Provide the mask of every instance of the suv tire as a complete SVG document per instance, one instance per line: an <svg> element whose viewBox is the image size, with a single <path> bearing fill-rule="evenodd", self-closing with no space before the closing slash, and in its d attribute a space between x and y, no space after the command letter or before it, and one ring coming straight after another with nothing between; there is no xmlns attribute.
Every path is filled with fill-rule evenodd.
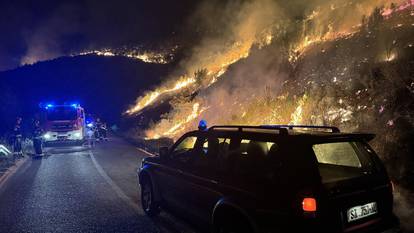
<svg viewBox="0 0 414 233"><path fill-rule="evenodd" d="M160 208L159 204L155 201L155 195L154 195L152 182L147 178L146 180L145 178L141 185L141 204L144 211L147 216L153 217L157 216L160 212Z"/></svg>

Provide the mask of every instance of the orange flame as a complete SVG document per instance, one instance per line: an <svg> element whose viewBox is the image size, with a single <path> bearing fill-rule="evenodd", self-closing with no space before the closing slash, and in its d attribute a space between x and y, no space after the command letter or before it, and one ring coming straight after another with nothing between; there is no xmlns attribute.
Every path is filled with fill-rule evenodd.
<svg viewBox="0 0 414 233"><path fill-rule="evenodd" d="M150 92L138 100L135 106L125 112L128 114L132 114L136 113L140 111L147 106L153 103L158 99L161 95L177 91L178 90L185 88L192 84L196 81L194 78L190 78L185 76L182 76L179 80L175 82L172 86L164 87L159 88L154 91Z"/></svg>
<svg viewBox="0 0 414 233"><path fill-rule="evenodd" d="M162 137L171 137L184 130L187 124L198 118L198 116L206 110L209 108L205 107L200 107L200 103L197 102L193 104L191 113L184 118L176 121L173 125L163 131L164 132L157 133L157 130L151 130L147 132L147 138L145 139L158 139Z"/></svg>
<svg viewBox="0 0 414 233"><path fill-rule="evenodd" d="M229 66L244 58L248 57L250 50L255 43L258 43L261 47L270 44L273 38L270 31L265 32L260 39L256 41L247 40L245 41L236 42L225 51L214 57L208 58L199 66L207 70L207 76L205 77L208 81L207 87L215 83L226 71ZM195 83L196 79L185 76L181 76L179 80L175 82L174 87L162 86L153 91L149 92L137 100L134 106L127 110L126 113L130 115L138 113L146 107L156 102L157 99L163 95L186 88ZM186 73L191 73L199 69L197 68L193 68Z"/></svg>
<svg viewBox="0 0 414 233"><path fill-rule="evenodd" d="M99 50L96 50L84 51L80 53L72 54L69 56L78 56L91 55L91 54L99 56L121 56L139 60L143 62L147 63L166 64L170 62L169 56L170 58L172 54L163 53L159 53L151 51L145 51L143 52L136 49L123 50L111 49L103 49Z"/></svg>

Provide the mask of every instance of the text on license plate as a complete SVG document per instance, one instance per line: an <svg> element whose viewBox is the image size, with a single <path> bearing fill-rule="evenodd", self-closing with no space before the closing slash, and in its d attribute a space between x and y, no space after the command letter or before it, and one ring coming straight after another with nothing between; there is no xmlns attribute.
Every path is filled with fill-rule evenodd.
<svg viewBox="0 0 414 233"><path fill-rule="evenodd" d="M356 206L351 208L347 210L347 214L348 222L350 222L369 216L376 214L378 212L377 208L377 204L376 202L372 202L364 205L358 206Z"/></svg>

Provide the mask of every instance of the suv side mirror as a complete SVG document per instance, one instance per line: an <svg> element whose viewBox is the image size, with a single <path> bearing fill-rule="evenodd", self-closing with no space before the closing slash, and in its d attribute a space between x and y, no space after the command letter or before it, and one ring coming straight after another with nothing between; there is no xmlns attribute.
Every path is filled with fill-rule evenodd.
<svg viewBox="0 0 414 233"><path fill-rule="evenodd" d="M159 154L161 159L168 159L169 155L168 152L169 154L169 148L167 147L163 147L165 146L159 148Z"/></svg>

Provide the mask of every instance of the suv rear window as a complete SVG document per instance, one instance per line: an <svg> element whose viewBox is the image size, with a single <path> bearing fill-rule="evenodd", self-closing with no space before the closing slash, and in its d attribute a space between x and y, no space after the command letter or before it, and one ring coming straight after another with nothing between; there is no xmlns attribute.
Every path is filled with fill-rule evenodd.
<svg viewBox="0 0 414 233"><path fill-rule="evenodd" d="M360 167L362 166L357 154L351 142L336 142L334 143L317 144L313 145L313 149L319 163L327 164L331 164L341 166L356 167Z"/></svg>
<svg viewBox="0 0 414 233"><path fill-rule="evenodd" d="M324 183L337 181L349 179L361 176L365 173L363 172L368 169L367 161L369 160L366 149L361 143L357 142L333 142L331 143L314 144L312 147L314 153L319 164L319 168L320 174Z"/></svg>

